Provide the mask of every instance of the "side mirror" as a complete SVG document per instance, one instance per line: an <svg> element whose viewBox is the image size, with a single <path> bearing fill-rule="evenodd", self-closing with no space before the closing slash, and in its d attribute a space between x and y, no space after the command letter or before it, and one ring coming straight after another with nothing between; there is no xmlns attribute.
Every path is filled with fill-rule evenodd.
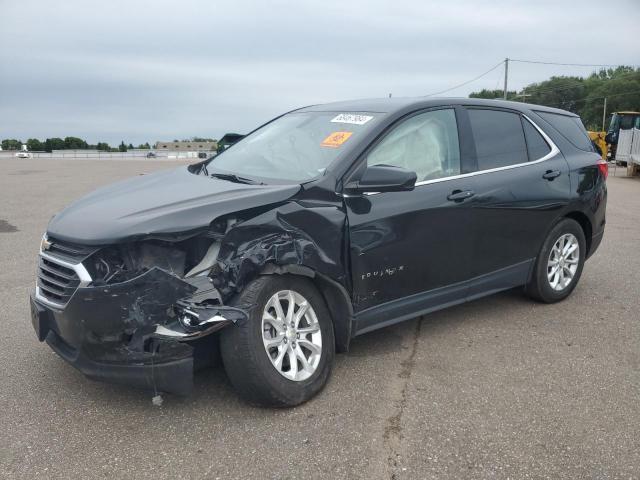
<svg viewBox="0 0 640 480"><path fill-rule="evenodd" d="M416 173L400 167L385 165L374 165L367 167L359 180L350 182L345 186L346 190L354 192L386 192L409 191L414 189L417 178Z"/></svg>

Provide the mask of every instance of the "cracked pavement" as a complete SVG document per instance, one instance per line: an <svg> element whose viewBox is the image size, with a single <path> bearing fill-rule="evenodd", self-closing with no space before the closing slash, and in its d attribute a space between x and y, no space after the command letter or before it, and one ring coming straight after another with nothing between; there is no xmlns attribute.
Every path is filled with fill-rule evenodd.
<svg viewBox="0 0 640 480"><path fill-rule="evenodd" d="M153 406L150 393L89 381L37 341L30 325L27 293L34 283L36 252L48 219L70 201L100 185L126 177L178 165L167 161L99 161L36 159L0 159L0 319L4 328L0 341L0 478L278 478L333 478L414 479L437 478L639 478L640 466L640 294L640 179L609 177L608 227L600 250L586 265L580 284L569 299L553 306L534 303L515 290L442 311L356 338L348 355L338 355L331 380L319 397L290 411L253 408L238 399L220 368L197 374L194 394L187 398L164 396L162 406Z"/></svg>

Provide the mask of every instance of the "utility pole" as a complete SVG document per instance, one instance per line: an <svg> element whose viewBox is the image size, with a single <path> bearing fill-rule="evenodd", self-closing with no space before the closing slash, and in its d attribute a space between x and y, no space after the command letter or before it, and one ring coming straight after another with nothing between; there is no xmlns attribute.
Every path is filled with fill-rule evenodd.
<svg viewBox="0 0 640 480"><path fill-rule="evenodd" d="M505 101L507 98L508 78L508 67L509 59L505 57L504 64L504 93L503 97Z"/></svg>
<svg viewBox="0 0 640 480"><path fill-rule="evenodd" d="M605 96L604 101L603 108L602 127L602 131L606 131L605 128L606 117L607 105L607 99Z"/></svg>

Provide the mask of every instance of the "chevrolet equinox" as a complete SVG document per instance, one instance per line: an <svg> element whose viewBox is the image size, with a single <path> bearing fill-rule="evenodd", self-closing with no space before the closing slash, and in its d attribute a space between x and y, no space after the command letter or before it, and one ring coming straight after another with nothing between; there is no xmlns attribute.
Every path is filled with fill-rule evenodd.
<svg viewBox="0 0 640 480"><path fill-rule="evenodd" d="M514 102L466 99L375 99L303 107L273 119L215 157L198 163L134 178L101 188L70 205L51 219L41 243L36 286L31 295L32 322L39 339L90 378L132 385L156 391L187 394L193 386L193 372L219 354L231 383L245 399L261 405L294 406L316 395L328 380L336 352L347 352L351 338L426 313L519 286L533 299L550 304L565 299L577 285L586 259L596 251L604 234L607 166L597 155L579 117L563 110Z"/></svg>

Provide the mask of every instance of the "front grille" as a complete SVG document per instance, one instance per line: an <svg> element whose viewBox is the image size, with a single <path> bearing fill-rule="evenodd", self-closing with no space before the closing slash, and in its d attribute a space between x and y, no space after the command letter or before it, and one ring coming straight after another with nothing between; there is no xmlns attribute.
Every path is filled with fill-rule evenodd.
<svg viewBox="0 0 640 480"><path fill-rule="evenodd" d="M66 304L80 284L80 279L76 271L60 264L50 257L46 258L41 255L39 259L37 285L39 288L39 293L49 301L62 306Z"/></svg>
<svg viewBox="0 0 640 480"><path fill-rule="evenodd" d="M60 307L65 306L82 282L88 283L90 278L81 262L96 251L98 247L88 247L60 241L56 239L48 238L48 248L40 254L38 262L37 283L37 295L43 300Z"/></svg>

